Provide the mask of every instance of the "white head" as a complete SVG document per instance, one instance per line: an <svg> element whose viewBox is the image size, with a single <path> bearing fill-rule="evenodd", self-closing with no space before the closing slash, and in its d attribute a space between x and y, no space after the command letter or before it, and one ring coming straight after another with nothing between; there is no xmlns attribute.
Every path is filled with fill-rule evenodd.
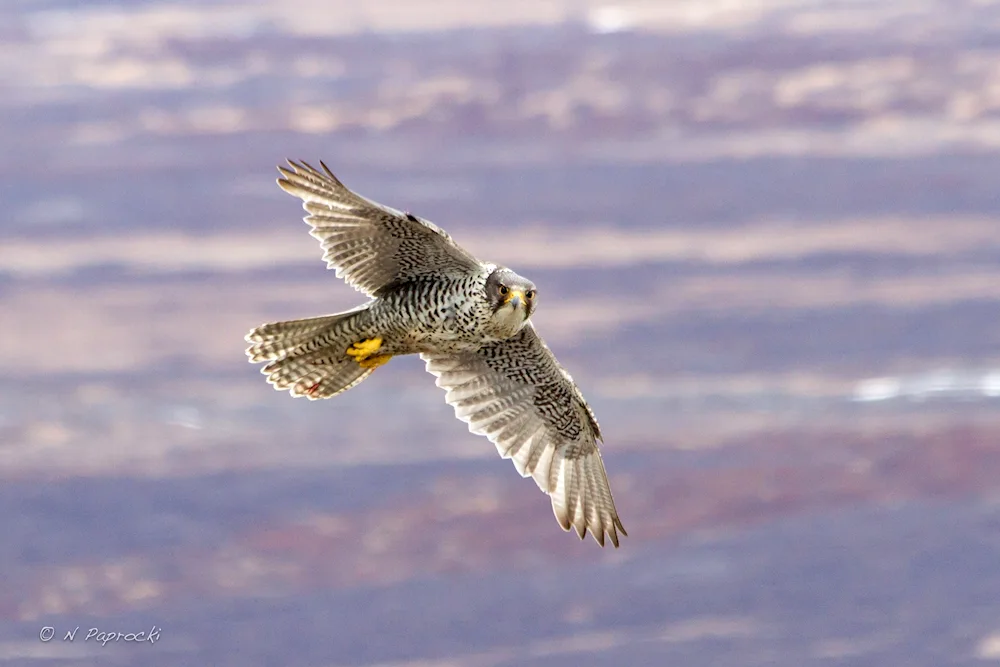
<svg viewBox="0 0 1000 667"><path fill-rule="evenodd" d="M503 267L497 267L488 278L486 282L486 295L492 310L492 321L501 337L509 338L518 332L533 313L537 296L537 291L534 284L511 270Z"/></svg>

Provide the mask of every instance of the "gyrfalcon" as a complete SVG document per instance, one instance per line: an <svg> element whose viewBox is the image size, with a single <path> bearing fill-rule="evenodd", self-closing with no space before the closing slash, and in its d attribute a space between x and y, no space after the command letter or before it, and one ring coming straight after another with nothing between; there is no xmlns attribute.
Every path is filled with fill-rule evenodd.
<svg viewBox="0 0 1000 667"><path fill-rule="evenodd" d="M588 529L603 547L606 534L617 548L620 533L627 535L616 510L597 442L601 435L597 419L569 374L559 364L529 320L539 300L536 285L506 267L477 260L432 222L375 203L347 189L321 161L322 172L304 163L289 162L290 168L280 167L279 187L302 200L311 234L321 242L327 265L349 284L372 298L365 304L343 313L261 325L246 335L250 362L269 362L261 369L274 388L312 399L329 398L356 386L394 356L419 353L459 419L468 423L471 432L489 437L503 458L510 458L521 476L530 476L551 499L554 513L564 531L573 526L582 540Z"/></svg>

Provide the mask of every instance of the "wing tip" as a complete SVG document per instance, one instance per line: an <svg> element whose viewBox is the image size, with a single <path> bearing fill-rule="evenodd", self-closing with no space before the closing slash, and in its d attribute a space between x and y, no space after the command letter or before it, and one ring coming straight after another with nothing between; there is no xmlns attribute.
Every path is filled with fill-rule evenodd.
<svg viewBox="0 0 1000 667"><path fill-rule="evenodd" d="M304 160L298 160L286 159L288 167L281 165L277 165L277 169L282 176L278 179L278 183L283 189L287 189L283 183L294 185L294 180L311 177L317 179L328 182L340 188L346 188L330 169L323 160L319 161L322 171L314 167L308 162Z"/></svg>
<svg viewBox="0 0 1000 667"><path fill-rule="evenodd" d="M327 177L332 181L343 187L341 182L328 167L323 160L320 160L320 164L324 171Z"/></svg>
<svg viewBox="0 0 1000 667"><path fill-rule="evenodd" d="M574 512L571 517L570 509L554 499L552 504L553 512L558 523L563 530L568 532L574 529L580 540L584 540L588 531L602 548L606 546L607 539L616 549L620 547L620 537L629 537L615 509L612 507L609 514L587 517L583 514Z"/></svg>
<svg viewBox="0 0 1000 667"><path fill-rule="evenodd" d="M616 515L610 528L607 532L610 539L615 549L620 548L620 545L617 527L621 532L623 536L627 537L627 534L621 526L621 522Z"/></svg>
<svg viewBox="0 0 1000 667"><path fill-rule="evenodd" d="M553 504L553 508L556 519L561 528L567 532L574 530L582 542L589 531L600 546L605 547L608 539L616 549L620 547L620 537L629 536L616 512L609 517L610 520L600 519L599 522L583 521L578 523L571 520L566 509Z"/></svg>
<svg viewBox="0 0 1000 667"><path fill-rule="evenodd" d="M611 517L610 525L603 521L598 527L591 527L591 533L597 541L601 547L605 547L605 536L609 539L616 550L620 547L620 539L618 533L621 532L622 537L627 537L627 533L623 527L620 520L616 514Z"/></svg>
<svg viewBox="0 0 1000 667"><path fill-rule="evenodd" d="M277 165L277 169L283 178L278 181L285 179L293 179L306 170L301 163L291 159L286 159L287 167L283 165Z"/></svg>
<svg viewBox="0 0 1000 667"><path fill-rule="evenodd" d="M596 525L589 524L575 525L568 520L557 516L560 525L564 531L568 532L573 530L582 542L584 541L588 533L593 537L600 547L604 548L609 540L614 549L620 548L620 533L622 537L627 537L628 535L617 516L612 518L612 523L608 527L603 523Z"/></svg>
<svg viewBox="0 0 1000 667"><path fill-rule="evenodd" d="M326 180L328 180L339 186L344 187L339 179L323 160L318 161L322 171L314 167L308 162L304 160L295 160L288 158L285 163L292 169L289 169L283 165L277 165L277 170L285 176L293 176L302 174L306 174Z"/></svg>

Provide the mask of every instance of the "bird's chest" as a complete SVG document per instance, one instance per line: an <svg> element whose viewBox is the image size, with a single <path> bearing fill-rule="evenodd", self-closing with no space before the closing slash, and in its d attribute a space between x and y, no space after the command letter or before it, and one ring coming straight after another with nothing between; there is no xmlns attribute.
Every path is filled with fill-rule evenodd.
<svg viewBox="0 0 1000 667"><path fill-rule="evenodd" d="M468 348L471 343L481 344L484 319L481 306L476 299L469 298L464 290L452 288L425 295L420 305L412 309L413 317L408 328L407 337L410 343L419 351L457 351Z"/></svg>
<svg viewBox="0 0 1000 667"><path fill-rule="evenodd" d="M476 307L467 299L457 296L449 296L436 305L433 310L424 314L418 327L418 333L423 333L430 337L439 338L443 340L473 338L482 327L481 316Z"/></svg>

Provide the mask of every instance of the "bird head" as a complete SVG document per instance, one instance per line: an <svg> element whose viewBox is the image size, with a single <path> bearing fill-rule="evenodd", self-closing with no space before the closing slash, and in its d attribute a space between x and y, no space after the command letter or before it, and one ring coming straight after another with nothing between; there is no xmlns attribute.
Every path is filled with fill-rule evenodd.
<svg viewBox="0 0 1000 667"><path fill-rule="evenodd" d="M492 311L492 319L502 333L510 337L518 332L532 314L537 297L537 290L534 284L509 269L501 267L493 271L486 283L486 292Z"/></svg>

